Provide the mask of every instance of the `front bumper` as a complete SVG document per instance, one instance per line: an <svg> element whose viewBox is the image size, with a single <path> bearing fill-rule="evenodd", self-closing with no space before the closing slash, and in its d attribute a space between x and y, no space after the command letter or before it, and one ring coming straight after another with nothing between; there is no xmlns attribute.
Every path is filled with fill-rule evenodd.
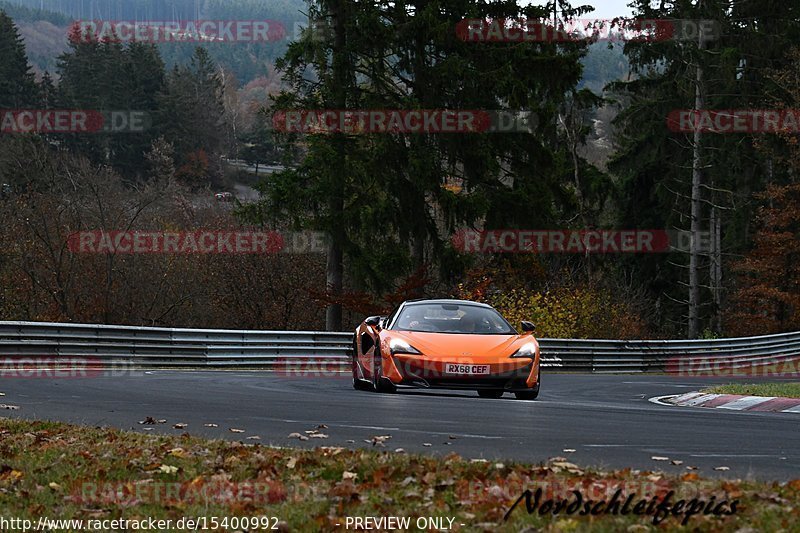
<svg viewBox="0 0 800 533"><path fill-rule="evenodd" d="M384 375L396 385L429 388L462 389L471 390L503 390L508 392L525 391L535 387L538 381L539 359L510 358L499 362L495 360L488 362L477 360L466 361L456 358L451 361L430 360L424 356L415 356L399 354L391 357L391 367L384 370ZM449 373L445 370L448 364L489 366L489 374L464 375Z"/></svg>

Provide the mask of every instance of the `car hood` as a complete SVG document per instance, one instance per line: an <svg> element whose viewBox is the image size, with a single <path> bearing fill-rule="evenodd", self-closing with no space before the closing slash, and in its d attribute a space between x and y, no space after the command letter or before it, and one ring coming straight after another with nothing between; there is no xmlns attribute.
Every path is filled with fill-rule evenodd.
<svg viewBox="0 0 800 533"><path fill-rule="evenodd" d="M501 358L508 357L524 344L535 340L532 335L493 335L436 333L428 332L386 331L388 338L402 338L427 356L436 357L450 357Z"/></svg>

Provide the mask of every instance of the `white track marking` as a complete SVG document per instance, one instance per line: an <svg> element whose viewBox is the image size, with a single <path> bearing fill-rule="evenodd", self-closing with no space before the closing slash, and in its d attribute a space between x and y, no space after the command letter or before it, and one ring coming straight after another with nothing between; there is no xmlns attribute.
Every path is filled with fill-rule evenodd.
<svg viewBox="0 0 800 533"><path fill-rule="evenodd" d="M687 401L681 401L678 405L682 406L686 406L693 407L706 402L714 399L720 396L719 394L703 394Z"/></svg>
<svg viewBox="0 0 800 533"><path fill-rule="evenodd" d="M716 408L734 410L743 410L763 403L770 400L774 399L774 397L744 396L744 397L716 407Z"/></svg>
<svg viewBox="0 0 800 533"><path fill-rule="evenodd" d="M689 454L690 457L705 458L720 458L743 457L778 457L777 455L771 454L714 454L711 453L707 454Z"/></svg>

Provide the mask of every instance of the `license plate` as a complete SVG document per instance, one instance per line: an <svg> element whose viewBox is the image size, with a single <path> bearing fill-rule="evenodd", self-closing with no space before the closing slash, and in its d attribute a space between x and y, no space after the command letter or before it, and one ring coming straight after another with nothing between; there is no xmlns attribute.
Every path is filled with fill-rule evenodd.
<svg viewBox="0 0 800 533"><path fill-rule="evenodd" d="M490 372L490 365L479 365L457 364L446 364L445 372L449 374L462 375L488 375Z"/></svg>

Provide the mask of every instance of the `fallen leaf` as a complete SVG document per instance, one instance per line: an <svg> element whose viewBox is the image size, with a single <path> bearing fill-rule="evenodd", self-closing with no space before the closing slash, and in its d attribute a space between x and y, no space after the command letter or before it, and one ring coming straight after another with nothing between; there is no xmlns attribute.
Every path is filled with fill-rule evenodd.
<svg viewBox="0 0 800 533"><path fill-rule="evenodd" d="M551 463L550 464L550 465L557 468L572 469L579 469L579 468L576 464L565 461L556 461Z"/></svg>
<svg viewBox="0 0 800 533"><path fill-rule="evenodd" d="M693 472L689 472L689 473L684 474L681 476L681 480L686 481L693 481L698 479L699 478L698 474Z"/></svg>
<svg viewBox="0 0 800 533"><path fill-rule="evenodd" d="M349 443L355 443L355 440L350 439L345 442Z"/></svg>
<svg viewBox="0 0 800 533"><path fill-rule="evenodd" d="M211 423L207 423L203 425L205 426L203 427L214 428L218 427L218 424Z"/></svg>
<svg viewBox="0 0 800 533"><path fill-rule="evenodd" d="M168 421L165 419L158 419L156 422L159 424L164 424Z"/></svg>
<svg viewBox="0 0 800 533"><path fill-rule="evenodd" d="M156 424L156 420L152 417L148 416L143 420L139 421L138 424L143 425L154 425Z"/></svg>
<svg viewBox="0 0 800 533"><path fill-rule="evenodd" d="M393 451L396 453L405 453L405 450L402 448L398 448Z"/></svg>
<svg viewBox="0 0 800 533"><path fill-rule="evenodd" d="M6 404L0 404L0 409L11 410L19 410L20 408L19 406Z"/></svg>
<svg viewBox="0 0 800 533"><path fill-rule="evenodd" d="M680 460L672 460L671 463L672 464L677 466L682 465L684 461Z"/></svg>
<svg viewBox="0 0 800 533"><path fill-rule="evenodd" d="M261 437L259 436L255 436L249 436L245 439L248 440L261 440Z"/></svg>
<svg viewBox="0 0 800 533"><path fill-rule="evenodd" d="M182 448L178 447L179 448L174 448L169 451L169 455L176 457L180 457L178 458L184 457L186 451Z"/></svg>
<svg viewBox="0 0 800 533"><path fill-rule="evenodd" d="M316 426L316 429L327 429L328 427L328 426L324 424L320 424Z"/></svg>
<svg viewBox="0 0 800 533"><path fill-rule="evenodd" d="M288 434L287 438L291 439L294 438L302 438L300 437L304 436L299 433L295 432Z"/></svg>
<svg viewBox="0 0 800 533"><path fill-rule="evenodd" d="M325 453L325 455L334 456L338 455L343 452L346 448L338 447L320 447L319 449Z"/></svg>
<svg viewBox="0 0 800 533"><path fill-rule="evenodd" d="M572 453L576 452L576 449L567 448L562 450L565 453Z"/></svg>
<svg viewBox="0 0 800 533"><path fill-rule="evenodd" d="M354 472L344 471L342 477L343 480L355 480L357 477L357 473Z"/></svg>
<svg viewBox="0 0 800 533"><path fill-rule="evenodd" d="M486 463L489 462L485 459L473 459L469 462L474 463Z"/></svg>
<svg viewBox="0 0 800 533"><path fill-rule="evenodd" d="M244 433L245 431L245 430L234 428L229 428L229 431L233 433Z"/></svg>
<svg viewBox="0 0 800 533"><path fill-rule="evenodd" d="M689 470L698 470L698 467L694 466L687 466L686 469Z"/></svg>
<svg viewBox="0 0 800 533"><path fill-rule="evenodd" d="M668 461L669 459L668 457L658 456L651 456L651 459L655 461Z"/></svg>
<svg viewBox="0 0 800 533"><path fill-rule="evenodd" d="M50 482L48 486L53 490L57 491L61 489L61 487L58 483L54 482Z"/></svg>
<svg viewBox="0 0 800 533"><path fill-rule="evenodd" d="M294 469L296 465L297 461L297 457L292 457L288 460L287 464L287 468L290 469Z"/></svg>
<svg viewBox="0 0 800 533"><path fill-rule="evenodd" d="M177 473L178 469L177 467L170 465L161 465L159 468L160 471L167 474L172 474Z"/></svg>
<svg viewBox="0 0 800 533"><path fill-rule="evenodd" d="M325 439L329 438L330 437L326 434L320 433L313 433L307 436L310 438Z"/></svg>
<svg viewBox="0 0 800 533"><path fill-rule="evenodd" d="M430 443L423 443L423 446L426 447L430 447L433 445Z"/></svg>
<svg viewBox="0 0 800 533"><path fill-rule="evenodd" d="M730 468L726 466L717 466L719 467L715 467L714 470L719 471L726 471L730 470Z"/></svg>
<svg viewBox="0 0 800 533"><path fill-rule="evenodd" d="M172 426L175 429L184 429L189 425L186 423L177 423Z"/></svg>
<svg viewBox="0 0 800 533"><path fill-rule="evenodd" d="M504 496L504 492L502 488L498 485L492 485L488 490L488 494L494 498L503 498Z"/></svg>

